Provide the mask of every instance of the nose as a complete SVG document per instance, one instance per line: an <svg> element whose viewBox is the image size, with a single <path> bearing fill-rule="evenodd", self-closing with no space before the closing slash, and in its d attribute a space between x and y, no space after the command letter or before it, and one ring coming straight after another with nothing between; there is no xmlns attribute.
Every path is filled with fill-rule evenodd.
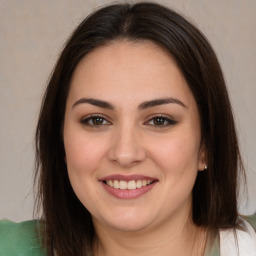
<svg viewBox="0 0 256 256"><path fill-rule="evenodd" d="M110 161L123 167L129 167L133 166L142 162L146 159L146 151L142 142L141 137L138 131L135 130L137 129L133 127L127 128L121 128L115 131L111 143L111 147L110 147L108 156L110 160Z"/></svg>

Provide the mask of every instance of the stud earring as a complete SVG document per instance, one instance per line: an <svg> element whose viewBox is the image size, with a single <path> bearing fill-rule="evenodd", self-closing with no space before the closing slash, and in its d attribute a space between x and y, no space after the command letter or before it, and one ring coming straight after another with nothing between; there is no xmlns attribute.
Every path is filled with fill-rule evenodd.
<svg viewBox="0 0 256 256"><path fill-rule="evenodd" d="M205 171L208 167L206 163L204 169Z"/></svg>

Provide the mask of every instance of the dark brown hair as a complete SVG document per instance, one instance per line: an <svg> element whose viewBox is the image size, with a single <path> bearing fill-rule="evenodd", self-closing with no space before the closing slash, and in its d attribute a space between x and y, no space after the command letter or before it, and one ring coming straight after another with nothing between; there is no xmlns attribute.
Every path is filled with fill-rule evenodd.
<svg viewBox="0 0 256 256"><path fill-rule="evenodd" d="M42 218L45 224L43 232L47 249L49 255L53 255L53 251L62 256L67 255L91 255L94 230L90 214L78 199L71 188L64 160L65 156L62 133L66 101L73 72L83 57L96 48L109 43L114 40L124 39L132 41L150 40L167 50L176 61L188 84L195 98L200 113L202 137L202 142L207 150L208 170L203 172L199 172L193 191L193 220L195 224L212 229L233 227L237 225L237 211L238 171L243 170L240 157L237 139L231 107L221 69L215 54L208 41L197 28L176 12L154 3L139 3L134 5L126 4L117 4L104 7L85 18L73 33L67 42L61 54L49 81L42 105L36 133L36 157L37 161L35 177L38 182L37 204L43 209Z"/></svg>

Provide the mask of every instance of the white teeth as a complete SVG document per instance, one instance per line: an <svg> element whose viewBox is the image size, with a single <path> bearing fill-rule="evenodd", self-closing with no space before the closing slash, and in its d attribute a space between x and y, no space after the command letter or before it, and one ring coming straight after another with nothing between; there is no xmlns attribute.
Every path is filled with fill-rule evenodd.
<svg viewBox="0 0 256 256"><path fill-rule="evenodd" d="M121 188L120 187L120 185L119 181L115 180L114 179L113 187L117 189ZM111 185L110 184L110 186L111 186Z"/></svg>
<svg viewBox="0 0 256 256"><path fill-rule="evenodd" d="M107 185L116 189L120 189L123 190L127 189L132 190L138 188L144 187L154 182L151 180L136 180L138 181L133 180L126 182L128 181L120 180L107 180L106 183Z"/></svg>
<svg viewBox="0 0 256 256"><path fill-rule="evenodd" d="M120 189L127 189L128 187L128 185L126 181L121 180L120 183Z"/></svg>
<svg viewBox="0 0 256 256"><path fill-rule="evenodd" d="M136 186L137 188L141 188L142 186L142 181L140 180L138 180Z"/></svg>
<svg viewBox="0 0 256 256"><path fill-rule="evenodd" d="M132 181L129 181L128 184L128 188L129 190L136 189L136 183L133 179Z"/></svg>

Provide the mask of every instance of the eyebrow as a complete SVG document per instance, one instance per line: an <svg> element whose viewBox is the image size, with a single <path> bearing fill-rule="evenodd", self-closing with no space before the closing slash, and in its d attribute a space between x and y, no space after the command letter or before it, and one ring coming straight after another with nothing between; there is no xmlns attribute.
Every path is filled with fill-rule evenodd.
<svg viewBox="0 0 256 256"><path fill-rule="evenodd" d="M161 99L157 99L148 101L141 103L138 107L139 110L143 110L148 108L155 107L160 105L169 104L177 104L185 108L187 108L187 107L183 102L178 99L174 98L165 98ZM76 107L78 105L86 103L89 104L102 108L113 110L115 109L115 106L105 101L92 98L81 98L72 105L72 108Z"/></svg>
<svg viewBox="0 0 256 256"><path fill-rule="evenodd" d="M91 98L82 98L80 99L73 104L72 108L73 108L78 105L81 104L86 103L99 107L113 110L115 107L111 104L105 101L100 100Z"/></svg>
<svg viewBox="0 0 256 256"><path fill-rule="evenodd" d="M148 108L157 106L165 104L177 104L185 108L187 108L187 107L183 102L178 99L174 98L165 98L161 99L157 99L149 101L144 102L140 104L138 108L141 110L147 109Z"/></svg>

